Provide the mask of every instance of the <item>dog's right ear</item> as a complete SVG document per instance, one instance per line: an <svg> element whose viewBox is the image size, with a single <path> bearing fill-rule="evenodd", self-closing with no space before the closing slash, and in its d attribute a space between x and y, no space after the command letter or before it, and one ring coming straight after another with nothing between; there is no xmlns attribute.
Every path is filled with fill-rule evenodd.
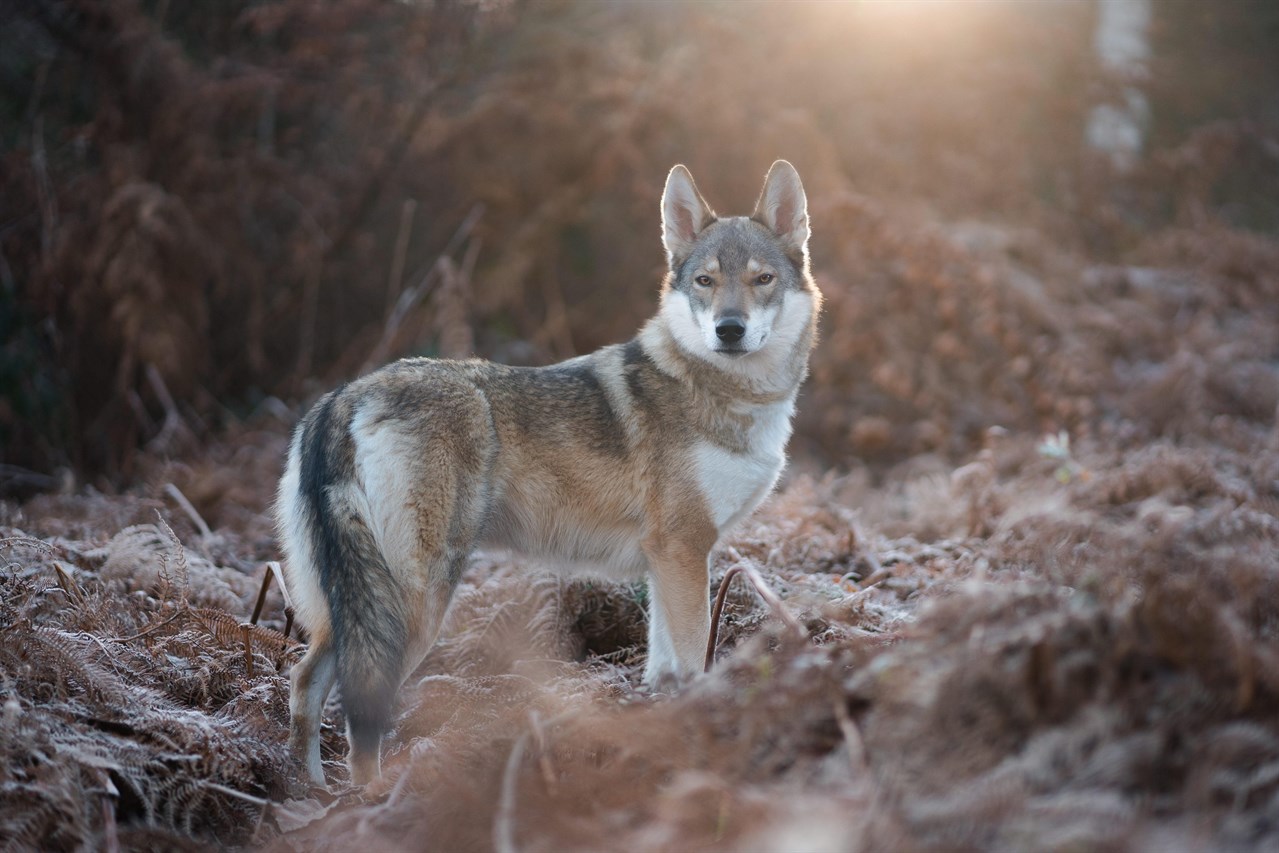
<svg viewBox="0 0 1279 853"><path fill-rule="evenodd" d="M699 193L688 169L682 165L676 165L671 169L666 182L662 200L663 243L672 269L688 257L698 234L716 219L716 215Z"/></svg>
<svg viewBox="0 0 1279 853"><path fill-rule="evenodd" d="M807 242L809 238L809 226L806 196L799 176L793 165L785 160L776 160L768 173L752 219L764 225L778 237L786 251L802 259L807 256Z"/></svg>

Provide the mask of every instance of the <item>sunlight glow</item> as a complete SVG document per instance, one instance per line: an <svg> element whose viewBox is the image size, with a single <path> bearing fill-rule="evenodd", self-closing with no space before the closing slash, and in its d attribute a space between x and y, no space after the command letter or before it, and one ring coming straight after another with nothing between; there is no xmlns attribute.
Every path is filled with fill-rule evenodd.
<svg viewBox="0 0 1279 853"><path fill-rule="evenodd" d="M906 40L967 40L977 37L989 19L1008 12L1013 4L1005 0L834 0L812 4L813 11L835 24L855 28L878 37Z"/></svg>

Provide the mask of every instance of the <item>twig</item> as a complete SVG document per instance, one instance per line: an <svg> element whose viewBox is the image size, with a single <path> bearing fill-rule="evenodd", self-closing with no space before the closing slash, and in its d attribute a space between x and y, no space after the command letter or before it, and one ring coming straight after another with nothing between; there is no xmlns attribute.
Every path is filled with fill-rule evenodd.
<svg viewBox="0 0 1279 853"><path fill-rule="evenodd" d="M270 801L264 798L259 797L210 781L199 781L199 785L232 797L237 798L264 808L270 805Z"/></svg>
<svg viewBox="0 0 1279 853"><path fill-rule="evenodd" d="M538 712L534 709L529 714L530 726L538 753L538 764L549 794L555 796L557 788L557 783L547 750L545 735Z"/></svg>
<svg viewBox="0 0 1279 853"><path fill-rule="evenodd" d="M255 826L253 834L250 838L250 842L255 846L260 844L262 831L266 821L275 803L268 800L262 808L259 818Z"/></svg>
<svg viewBox="0 0 1279 853"><path fill-rule="evenodd" d="M147 412L141 398L135 389L130 386L125 396L127 402L139 425L147 435L157 434L158 430L153 420Z"/></svg>
<svg viewBox="0 0 1279 853"><path fill-rule="evenodd" d="M241 791L210 781L197 780L201 786L234 798L242 800L264 809L259 821L259 828L269 812L275 811L293 821L304 824L311 822L306 820L306 815L289 808L282 803L276 802Z"/></svg>
<svg viewBox="0 0 1279 853"><path fill-rule="evenodd" d="M364 363L364 371L384 362L395 349L400 328L408 314L442 277L443 262L450 258L464 243L484 213L484 205L476 204L462 221L444 249L430 264L422 268L411 277L413 284L401 292L387 319L382 335Z"/></svg>
<svg viewBox="0 0 1279 853"><path fill-rule="evenodd" d="M268 561L267 566L274 576L283 598L286 610L291 610L294 606L285 580L280 561Z"/></svg>
<svg viewBox="0 0 1279 853"><path fill-rule="evenodd" d="M402 771L397 779L381 809L386 812L390 812L398 803L408 788L413 769L412 764L413 756L410 754L408 765Z"/></svg>
<svg viewBox="0 0 1279 853"><path fill-rule="evenodd" d="M709 637L704 662L704 672L709 672L714 660L714 655L717 645L720 620L730 582L741 570L742 566L734 566L726 571L719 586L712 611Z"/></svg>
<svg viewBox="0 0 1279 853"><path fill-rule="evenodd" d="M119 791L111 780L109 774L104 770L99 771L103 786L103 798L101 802L101 809L103 820L103 850L107 853L119 853L120 849L115 811L115 805L119 797Z"/></svg>
<svg viewBox="0 0 1279 853"><path fill-rule="evenodd" d="M743 564L738 564L727 570L721 582L712 613L710 634L705 655L704 672L709 672L712 665L717 644L720 619L730 582L737 574L744 574L754 587L757 593L781 620L790 628L799 634L803 634L803 629L799 622L767 585L763 578L752 568Z"/></svg>
<svg viewBox="0 0 1279 853"><path fill-rule="evenodd" d="M78 640L87 640L92 642L99 648L107 663L117 675L124 675L120 667L117 663L113 654L107 649L105 644L101 638L89 632L61 632L60 630L59 634L65 636L72 637Z"/></svg>
<svg viewBox="0 0 1279 853"><path fill-rule="evenodd" d="M391 269L388 277L386 315L389 319L402 288L405 259L417 204L416 199L404 199L402 206L395 246L393 252Z"/></svg>
<svg viewBox="0 0 1279 853"><path fill-rule="evenodd" d="M209 538L213 535L211 529L195 508L180 490L172 483L167 483L164 488L164 492L174 499L179 506L196 526L203 538Z"/></svg>
<svg viewBox="0 0 1279 853"><path fill-rule="evenodd" d="M835 719L846 742L848 749L850 763L855 774L863 772L868 768L864 741L856 724L849 714L845 703L838 698L834 704Z"/></svg>
<svg viewBox="0 0 1279 853"><path fill-rule="evenodd" d="M254 626L248 623L243 623L240 626L244 644L244 655L246 674L248 678L252 678L254 673L252 642L252 629Z"/></svg>
<svg viewBox="0 0 1279 853"><path fill-rule="evenodd" d="M515 742L505 766L502 779L499 802L494 824L494 847L497 853L516 853L515 834L515 805L517 772L525 751L530 733L524 732Z"/></svg>
<svg viewBox="0 0 1279 853"><path fill-rule="evenodd" d="M118 638L111 638L112 642L117 642L121 643L128 642L144 637L165 626L182 616L186 615L190 612L184 608L179 610L169 617L158 624L154 625L139 633L128 637Z"/></svg>
<svg viewBox="0 0 1279 853"><path fill-rule="evenodd" d="M273 575L269 567L264 572L263 579L253 612L250 619L250 624L257 625L265 602L266 597Z"/></svg>
<svg viewBox="0 0 1279 853"><path fill-rule="evenodd" d="M149 449L167 450L172 440L186 425L170 392L160 373L153 363L147 363L144 370L147 380L165 412L164 419L158 434L147 443Z"/></svg>
<svg viewBox="0 0 1279 853"><path fill-rule="evenodd" d="M295 613L282 570L279 561L267 561L262 584L251 621L252 624L256 625L263 607L268 588L272 577L274 577L284 601L285 626L282 635L287 639L292 627ZM282 666L282 663L277 662L277 667Z"/></svg>
<svg viewBox="0 0 1279 853"><path fill-rule="evenodd" d="M865 592L881 584L886 580L893 576L893 572L888 569L880 568L858 584L859 588L858 593Z"/></svg>

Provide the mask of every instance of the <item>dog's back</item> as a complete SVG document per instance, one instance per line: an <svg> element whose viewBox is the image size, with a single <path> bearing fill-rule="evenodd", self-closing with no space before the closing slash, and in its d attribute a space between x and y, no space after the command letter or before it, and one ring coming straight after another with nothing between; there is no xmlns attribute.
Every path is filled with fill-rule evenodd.
<svg viewBox="0 0 1279 853"><path fill-rule="evenodd" d="M796 216L806 217L797 177L786 163L769 174L781 173L785 220L714 220L708 209L687 211L687 228L668 226L667 245L673 261L660 312L632 342L546 368L514 368L478 361L404 360L353 382L322 398L296 428L277 506L288 581L312 645L293 675L291 744L315 782L323 784L317 730L325 699L335 680L342 686L353 781L364 782L378 773L378 749L399 685L431 647L468 556L478 544L515 550L557 566L584 565L626 576L652 575L648 679L697 671L708 630L706 558L721 532L763 500L782 468L795 396L806 371L820 297L807 274L803 245L786 242ZM673 170L665 204L704 204L688 180L691 197Z"/></svg>

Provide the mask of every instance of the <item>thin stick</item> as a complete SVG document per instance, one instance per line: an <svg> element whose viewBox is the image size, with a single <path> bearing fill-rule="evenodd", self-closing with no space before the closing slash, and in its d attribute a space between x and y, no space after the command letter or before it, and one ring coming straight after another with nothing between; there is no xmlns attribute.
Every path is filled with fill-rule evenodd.
<svg viewBox="0 0 1279 853"><path fill-rule="evenodd" d="M149 448L167 448L169 443L186 425L171 394L160 373L153 363L147 363L144 372L148 382L165 412L164 419L158 434L151 438L148 444Z"/></svg>
<svg viewBox="0 0 1279 853"><path fill-rule="evenodd" d="M365 361L364 366L366 370L385 361L398 346L398 338L401 325L409 313L424 295L441 280L442 262L451 257L469 236L471 231L478 223L485 209L483 205L477 204L471 210L459 226L445 248L431 263L414 274L410 279L414 282L400 293L385 323L382 336Z"/></svg>
<svg viewBox="0 0 1279 853"><path fill-rule="evenodd" d="M184 608L174 613L174 614L161 622L148 628L140 633L128 637L118 638L111 638L113 642L129 642L144 637L165 626L182 616L188 615L189 611Z"/></svg>
<svg viewBox="0 0 1279 853"><path fill-rule="evenodd" d="M267 567L275 577L276 582L281 592L286 609L293 608L293 603L284 576L282 572L281 563L277 561L267 561Z"/></svg>
<svg viewBox="0 0 1279 853"><path fill-rule="evenodd" d="M499 803L494 826L494 847L497 853L516 853L514 821L515 817L515 804L517 773L530 735L526 731L516 741L506 763L502 779Z"/></svg>
<svg viewBox="0 0 1279 853"><path fill-rule="evenodd" d="M103 819L103 848L106 853L119 853L120 849L118 835L118 830L115 812L115 804L119 797L118 790L105 770L100 770L99 774L104 786L101 808Z"/></svg>
<svg viewBox="0 0 1279 853"><path fill-rule="evenodd" d="M538 763L549 794L555 796L557 789L557 784L554 771L549 758L545 734L542 728L540 716L536 710L532 710L529 715L530 723L536 747L538 751Z"/></svg>
<svg viewBox="0 0 1279 853"><path fill-rule="evenodd" d="M149 436L159 432L154 421L146 411L143 402L135 389L130 388L125 396L131 410L143 431Z"/></svg>
<svg viewBox="0 0 1279 853"><path fill-rule="evenodd" d="M720 584L712 614L710 635L708 641L704 665L704 672L709 672L714 660L714 654L717 646L720 618L730 581L738 574L744 574L754 587L757 593L775 614L791 629L799 634L803 634L803 629L799 622L767 585L763 578L752 568L743 564L738 564L727 570Z"/></svg>
<svg viewBox="0 0 1279 853"><path fill-rule="evenodd" d="M254 831L250 838L251 843L255 844L259 844L264 826L274 804L269 799L262 808L259 818L255 826Z"/></svg>
<svg viewBox="0 0 1279 853"><path fill-rule="evenodd" d="M387 812L391 811L400 800L404 793L408 789L409 779L412 774L413 767L412 762L414 757L410 754L408 765L402 770L385 802L382 805L380 810Z"/></svg>
<svg viewBox="0 0 1279 853"><path fill-rule="evenodd" d="M868 767L864 740L856 724L849 714L845 703L838 698L834 703L834 710L835 718L848 747L850 764L854 773L864 772Z"/></svg>
<svg viewBox="0 0 1279 853"><path fill-rule="evenodd" d="M263 580L261 584L259 594L250 620L250 624L257 625L265 602L266 597L273 575L269 568L264 571Z"/></svg>
<svg viewBox="0 0 1279 853"><path fill-rule="evenodd" d="M254 675L253 654L252 649L252 625L245 623L240 626L243 637L244 647L244 658L247 677L252 678Z"/></svg>
<svg viewBox="0 0 1279 853"><path fill-rule="evenodd" d="M202 781L198 783L207 788L235 798L237 798L264 808L269 805L269 800L227 787L217 783L206 781Z"/></svg>
<svg viewBox="0 0 1279 853"><path fill-rule="evenodd" d="M198 529L202 537L207 538L212 537L212 532L209 526L195 508L180 490L172 483L167 483L164 488L165 493L172 497L179 506Z"/></svg>
<svg viewBox="0 0 1279 853"><path fill-rule="evenodd" d="M402 288L405 259L417 204L415 199L410 198L403 201L398 231L392 258L392 264L388 279L387 292L387 301L385 314L389 318L394 309Z"/></svg>
<svg viewBox="0 0 1279 853"><path fill-rule="evenodd" d="M742 566L738 565L730 568L725 572L718 589L712 612L710 631L704 662L704 672L709 672L713 663L717 644L720 620L724 604L731 580L742 570Z"/></svg>

